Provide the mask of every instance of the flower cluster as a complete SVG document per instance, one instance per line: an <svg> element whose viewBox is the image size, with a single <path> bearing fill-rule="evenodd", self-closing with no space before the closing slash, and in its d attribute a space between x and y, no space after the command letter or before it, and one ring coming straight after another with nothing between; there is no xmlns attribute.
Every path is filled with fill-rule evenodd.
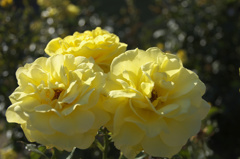
<svg viewBox="0 0 240 159"><path fill-rule="evenodd" d="M187 142L188 138L196 134L200 130L201 121L209 111L209 104L201 98L205 91L205 86L195 73L183 67L181 60L175 55L162 52L159 48L150 48L146 51L138 49L126 51L127 45L120 42L118 37L98 27L92 31L86 31L83 33L74 32L73 36L68 36L63 39L57 38L50 41L45 50L50 57L42 57L36 60L32 63L18 69L16 75L19 85L10 97L12 104L6 111L7 122L12 122L19 123L29 141L36 142L47 146L69 151L74 147L85 149L89 147L93 142L98 131L101 127L105 127L111 132L113 141L116 147L128 158L133 158L143 150L147 153L153 156L166 157L170 157L180 151L183 145Z"/></svg>

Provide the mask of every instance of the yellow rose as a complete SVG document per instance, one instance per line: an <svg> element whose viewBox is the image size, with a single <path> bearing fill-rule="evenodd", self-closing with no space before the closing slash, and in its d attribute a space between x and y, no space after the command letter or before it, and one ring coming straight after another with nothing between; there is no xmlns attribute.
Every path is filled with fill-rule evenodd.
<svg viewBox="0 0 240 159"><path fill-rule="evenodd" d="M82 149L88 148L94 140L99 128L109 120L109 116L101 107L98 103L100 92L105 81L104 75L99 67L95 64L92 58L88 59L84 57L75 57L72 55L55 55L48 58L42 57L30 64L27 64L17 70L16 74L18 81L19 87L11 94L10 98L12 105L7 109L6 114L7 121L10 122L19 123L29 141L33 142L35 141L49 147L55 147L61 150L71 151L73 147L76 147Z"/></svg>
<svg viewBox="0 0 240 159"><path fill-rule="evenodd" d="M110 71L105 90L106 90L107 99L104 104L105 109L111 113L113 118L106 127L113 133L112 138L117 148L120 149L127 158L134 158L139 152L143 150L147 153L153 156L164 157L168 157L172 156L178 152L191 136L196 134L200 130L201 121L205 116L209 110L209 104L201 98L205 91L205 85L199 79L195 73L183 67L181 62L176 55L161 52L159 48L151 48L145 51L136 49L128 51L115 58L111 64Z"/></svg>
<svg viewBox="0 0 240 159"><path fill-rule="evenodd" d="M63 39L59 38L56 38L50 41L46 47L45 50L46 53L51 56L57 54L72 54L75 56L93 57L96 63L100 65L103 69L111 64L113 58L117 56L125 51L127 46L125 43L120 43L119 40L118 36L109 32L105 30L103 30L99 27L98 26L95 30L91 31L86 31L83 33L75 32L72 36L68 36Z"/></svg>
<svg viewBox="0 0 240 159"><path fill-rule="evenodd" d="M79 15L80 11L80 8L77 6L73 4L71 4L67 5L67 9L66 7L68 13L70 13L70 15L75 15L73 16L78 15Z"/></svg>
<svg viewBox="0 0 240 159"><path fill-rule="evenodd" d="M0 3L1 8L2 7L6 7L12 4L13 2L13 0L1 0Z"/></svg>

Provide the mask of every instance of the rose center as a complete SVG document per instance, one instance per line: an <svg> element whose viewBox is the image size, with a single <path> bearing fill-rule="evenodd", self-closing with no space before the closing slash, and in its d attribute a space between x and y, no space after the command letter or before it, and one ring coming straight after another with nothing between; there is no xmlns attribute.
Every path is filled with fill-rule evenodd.
<svg viewBox="0 0 240 159"><path fill-rule="evenodd" d="M53 91L55 92L55 93L52 99L53 100L58 99L60 95L63 90L61 89L57 89Z"/></svg>
<svg viewBox="0 0 240 159"><path fill-rule="evenodd" d="M151 93L151 97L150 100L151 102L155 101L158 97L158 96L157 92L154 88Z"/></svg>

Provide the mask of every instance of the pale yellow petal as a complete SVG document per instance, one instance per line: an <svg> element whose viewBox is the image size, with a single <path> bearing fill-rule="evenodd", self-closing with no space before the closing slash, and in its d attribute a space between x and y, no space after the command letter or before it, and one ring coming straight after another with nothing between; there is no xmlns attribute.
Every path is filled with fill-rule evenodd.
<svg viewBox="0 0 240 159"><path fill-rule="evenodd" d="M80 148L81 149L85 149L90 147L93 142L95 138L95 137L92 132L91 134L90 132L88 133L78 133L74 134L71 136L67 136L67 138L64 134L58 133L57 133L53 135L45 136L52 140L46 141L49 143L46 145L52 145L50 146L55 147L61 150L66 150L70 152L71 152L74 147ZM77 139L76 137L77 135Z"/></svg>
<svg viewBox="0 0 240 159"><path fill-rule="evenodd" d="M35 111L38 112L42 112L42 113L51 111L52 109L52 107L50 105L46 104L41 104L43 105L39 105L34 108Z"/></svg>
<svg viewBox="0 0 240 159"><path fill-rule="evenodd" d="M80 110L74 109L76 110L69 115L67 116L61 116L53 115L50 117L50 121L51 127L52 127L56 130L67 135L72 135L75 133L79 132L83 133L89 130L92 126L94 122L95 118L93 113L89 111Z"/></svg>
<svg viewBox="0 0 240 159"><path fill-rule="evenodd" d="M50 64L52 74L54 78L60 78L60 73L61 67L63 67L64 60L64 56L62 55L57 55L50 57L47 62L48 63Z"/></svg>
<svg viewBox="0 0 240 159"><path fill-rule="evenodd" d="M27 96L23 98L21 103L19 104L21 107L23 111L30 112L34 111L35 107L41 104L41 103L38 98L36 98L29 96Z"/></svg>
<svg viewBox="0 0 240 159"><path fill-rule="evenodd" d="M201 121L199 120L195 120L195 119L184 121L177 121L173 119L171 121L171 119L167 121L169 131L167 133L163 132L160 135L162 140L166 145L173 146L182 146L187 143L188 138L198 133L199 129L200 131Z"/></svg>
<svg viewBox="0 0 240 159"><path fill-rule="evenodd" d="M174 76L173 77L172 81L174 82L174 89L170 92L169 97L171 99L173 99L184 95L188 93L194 89L194 86L195 88L198 84L202 85L196 89L201 92L205 90L205 87L195 74L195 73L192 72L183 68Z"/></svg>
<svg viewBox="0 0 240 159"><path fill-rule="evenodd" d="M39 141L37 142L40 143L44 145L47 145L48 143L46 139L45 139L47 135L48 134L43 134L40 132L36 130L31 130L27 128L26 124L21 124L21 128L22 128L25 135L27 139L31 142Z"/></svg>
<svg viewBox="0 0 240 159"><path fill-rule="evenodd" d="M34 81L35 84L38 85L42 82L40 81L46 81L47 78L48 80L48 76L46 72L41 69L37 68L33 69L31 69L29 73L32 75L30 76Z"/></svg>
<svg viewBox="0 0 240 159"><path fill-rule="evenodd" d="M25 123L27 118L25 114L23 112L20 106L18 105L22 103L20 102L18 103L14 103L13 105L9 106L6 112L6 118L8 122L13 123L17 123L21 124Z"/></svg>
<svg viewBox="0 0 240 159"><path fill-rule="evenodd" d="M141 65L141 60L146 59L146 60L150 58L148 56L147 59L144 57L139 58L138 53L139 55L141 51L137 49L134 50L126 51L126 52L122 54L115 58L114 59L112 62L110 69L113 74L117 76L119 75L126 70L133 73L137 73L137 72L139 68L140 63ZM127 66L129 67L126 67Z"/></svg>
<svg viewBox="0 0 240 159"><path fill-rule="evenodd" d="M113 98L124 97L131 98L136 96L136 93L133 92L128 90L117 90L115 91L111 91L109 94L109 96Z"/></svg>
<svg viewBox="0 0 240 159"><path fill-rule="evenodd" d="M125 145L127 146L117 147L117 148L121 150L121 151L124 155L126 157L129 159L135 159L136 157L139 153L140 152L142 151L142 147L139 143L138 145L131 146Z"/></svg>
<svg viewBox="0 0 240 159"><path fill-rule="evenodd" d="M60 42L62 39L60 38L56 38L52 40L51 40L47 45L44 51L49 55L51 56L54 55L57 50L61 47Z"/></svg>
<svg viewBox="0 0 240 159"><path fill-rule="evenodd" d="M150 137L154 137L160 134L162 131L167 132L168 132L168 129L167 124L164 119L163 119L159 116L157 117L153 115L152 114L152 118L151 120L151 116L149 120L142 121L144 120L139 120L139 118L133 117L129 117L125 119L126 121L134 123L140 128L141 128L142 131L145 132L146 136Z"/></svg>
<svg viewBox="0 0 240 159"><path fill-rule="evenodd" d="M94 120L94 124L91 126L95 129L98 129L110 120L110 115L105 111L97 107L93 107L92 109L91 107L91 113L92 111L94 115L96 120Z"/></svg>
<svg viewBox="0 0 240 159"><path fill-rule="evenodd" d="M76 81L72 81L74 82L71 82L69 86L63 95L59 97L60 102L64 103L68 103L69 104L73 102L79 95L78 90L79 92L79 86L80 84Z"/></svg>
<svg viewBox="0 0 240 159"><path fill-rule="evenodd" d="M119 130L115 130L113 137L112 135L115 144L117 147L122 145L127 146L131 145L135 145L139 143L140 143L144 136L144 132L138 127L134 124L130 123L125 123Z"/></svg>
<svg viewBox="0 0 240 159"><path fill-rule="evenodd" d="M40 113L33 113L35 114L31 113L30 112L29 117L27 125L29 125L30 126L32 130L37 130L41 132L44 132L44 134L51 134L55 133L55 131L51 126L49 120L49 115L48 113L44 113L38 112Z"/></svg>
<svg viewBox="0 0 240 159"><path fill-rule="evenodd" d="M142 144L142 148L143 146L144 152L145 152L152 155L151 156L165 157L169 157L170 158L174 155L176 154L181 150L182 146L170 146L165 144L160 137L161 136L157 136L152 138L146 137L144 138Z"/></svg>

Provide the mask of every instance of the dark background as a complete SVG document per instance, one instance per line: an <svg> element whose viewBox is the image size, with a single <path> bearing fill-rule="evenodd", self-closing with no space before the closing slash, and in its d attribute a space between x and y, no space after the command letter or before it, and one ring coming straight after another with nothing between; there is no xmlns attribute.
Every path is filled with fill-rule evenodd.
<svg viewBox="0 0 240 159"><path fill-rule="evenodd" d="M16 158L26 158L37 159L41 157L34 153L30 153L24 148L27 142L18 124L10 124L6 122L5 115L6 108L11 104L8 97L14 90L17 86L15 74L17 68L29 62L33 62L37 57L46 56L44 49L47 43L52 39L58 37L63 38L68 35L72 35L75 31L82 32L86 30L92 30L99 26L119 36L121 41L128 44L128 49L133 49L137 48L144 49L155 46L159 47L164 51L182 55L184 59L184 66L196 72L201 80L206 84L207 90L204 99L208 101L212 106L209 116L204 120L202 129L198 135L190 139L176 158L189 158L228 159L236 159L240 157L240 96L239 92L240 84L239 76L240 58L240 0L66 0L62 1L54 0L0 0L0 112L0 158L6 158L6 155L12 155ZM82 151L78 149L76 153L85 158L99 158L99 152L94 146L89 150ZM109 158L116 158L118 151L111 147ZM50 156L53 150L44 152Z"/></svg>

